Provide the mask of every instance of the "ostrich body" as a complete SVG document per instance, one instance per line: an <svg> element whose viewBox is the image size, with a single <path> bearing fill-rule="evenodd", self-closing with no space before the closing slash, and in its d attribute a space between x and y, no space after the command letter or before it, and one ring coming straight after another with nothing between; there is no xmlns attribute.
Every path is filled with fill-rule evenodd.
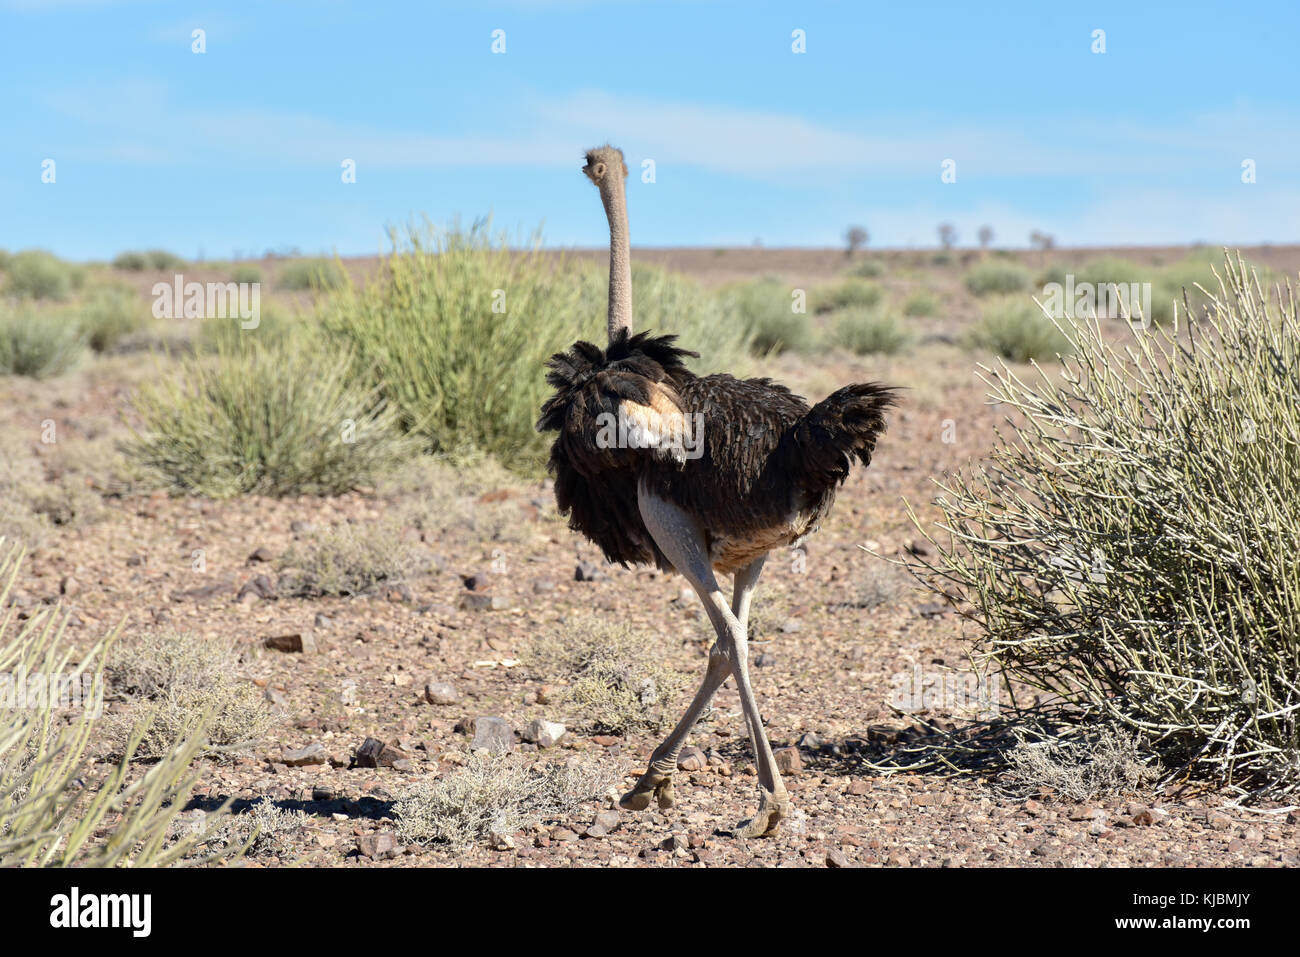
<svg viewBox="0 0 1300 957"><path fill-rule="evenodd" d="M734 676L756 758L761 803L756 815L736 828L738 837L772 834L790 804L763 727L748 671L747 623L751 598L768 551L799 543L819 527L854 459L868 465L894 392L878 383L846 386L814 406L769 379L740 380L728 375L695 376L684 361L698 354L676 347L674 335L631 334L631 282L622 152L609 146L588 152L585 173L599 187L611 228L609 342L607 349L582 341L550 359L548 381L556 391L543 407L538 430L557 432L550 454L557 504L573 528L597 544L612 563L653 565L682 574L699 594L717 636L702 685L679 723L652 755L646 772L619 803L628 810L645 809L653 796L662 808L672 806L672 776L685 738L724 680ZM735 575L731 603L727 603L714 571Z"/></svg>

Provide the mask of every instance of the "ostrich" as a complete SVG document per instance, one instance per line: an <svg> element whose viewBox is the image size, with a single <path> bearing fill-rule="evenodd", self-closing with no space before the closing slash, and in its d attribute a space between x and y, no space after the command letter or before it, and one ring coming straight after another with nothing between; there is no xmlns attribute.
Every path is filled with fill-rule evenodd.
<svg viewBox="0 0 1300 957"><path fill-rule="evenodd" d="M654 797L662 809L673 805L672 779L683 742L721 683L734 676L755 756L759 788L759 809L733 832L742 839L770 835L789 812L789 800L761 721L747 664L747 625L752 595L769 550L797 544L820 526L855 458L866 466L885 426L884 413L895 401L895 391L878 383L846 386L811 408L804 399L768 379L739 380L729 375L695 376L684 361L699 354L675 346L675 335L632 334L631 270L624 182L628 172L621 151L609 145L587 152L584 172L600 191L611 231L607 349L582 340L550 359L547 381L556 391L544 405L537 429L556 432L549 459L558 508L572 527L600 547L610 562L652 565L682 574L698 594L716 633L703 682L681 720L651 756L646 772L619 803L626 810L643 810ZM732 601L727 603L714 572L734 575ZM683 438L695 431L703 441L688 452Z"/></svg>

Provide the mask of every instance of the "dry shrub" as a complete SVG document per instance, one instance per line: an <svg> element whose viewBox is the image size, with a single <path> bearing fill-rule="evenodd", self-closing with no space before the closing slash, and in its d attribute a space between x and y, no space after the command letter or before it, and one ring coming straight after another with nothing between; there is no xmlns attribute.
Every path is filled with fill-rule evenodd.
<svg viewBox="0 0 1300 957"><path fill-rule="evenodd" d="M1012 792L1030 794L1049 789L1072 801L1082 802L1131 794L1158 776L1158 771L1140 755L1133 735L1104 726L1097 734L1068 739L1053 739L1031 742L1022 735L1017 736L1019 743L1008 752L1010 767L1005 777Z"/></svg>
<svg viewBox="0 0 1300 957"><path fill-rule="evenodd" d="M199 820L177 830L188 830L197 835L199 844L223 851L243 850L248 856L260 856L288 850L292 839L306 827L308 819L304 811L282 808L263 797L250 804L241 812L223 816L217 826L213 826L205 815Z"/></svg>
<svg viewBox="0 0 1300 957"><path fill-rule="evenodd" d="M1229 259L1205 314L1193 322L1143 329L1123 323L1119 343L1098 319L1061 326L1075 357L1027 382L1004 365L987 371L993 398L1014 414L985 463L940 483L941 527L951 535L926 562L930 587L970 601L984 637L981 650L1010 677L1036 690L1060 720L1084 726L1110 724L1128 729L1143 750L1157 754L1172 773L1188 768L1254 795L1280 796L1300 790L1300 642L1295 609L1300 606L1300 391L1300 315L1291 289L1266 294L1239 258Z"/></svg>
<svg viewBox="0 0 1300 957"><path fill-rule="evenodd" d="M520 757L502 754L473 754L461 767L434 781L421 781L395 804L396 831L401 841L425 846L439 842L463 848L496 833L508 834L549 819L566 816L584 802L599 799L616 783L616 775L588 760L575 759L569 763L529 767Z"/></svg>
<svg viewBox="0 0 1300 957"><path fill-rule="evenodd" d="M74 664L63 636L68 616L54 609L41 609L24 621L16 621L12 613L0 615L0 733L0 868L19 866L164 866L192 852L195 842L190 836L174 840L173 821L192 793L197 774L191 766L203 743L201 721L187 727L161 749L161 759L141 774L132 770L131 760L137 753L138 734L127 737L121 759L106 768L91 763L91 747L102 726L95 688L103 689L102 656L115 635L96 643ZM91 695L60 701L47 694L34 701L29 695L32 678L57 676ZM0 540L0 606L4 606L19 572L20 550ZM26 676L24 702L18 703L16 676Z"/></svg>
<svg viewBox="0 0 1300 957"><path fill-rule="evenodd" d="M623 734L636 730L660 730L671 718L669 705L673 703L685 684L680 675L663 664L662 648L625 624L611 624L595 618L582 618L535 642L530 655L530 666L540 675L566 684L560 703L573 709L585 729L598 733Z"/></svg>
<svg viewBox="0 0 1300 957"><path fill-rule="evenodd" d="M192 634L167 630L147 633L117 651L107 667L111 690L135 705L116 720L118 750L134 728L145 727L136 757L153 758L162 756L178 733L206 714L206 735L202 753L212 755L244 752L268 734L274 721L264 698L254 685L236 672L237 654L232 640L204 640Z"/></svg>
<svg viewBox="0 0 1300 957"><path fill-rule="evenodd" d="M291 548L281 559L287 594L302 597L337 596L356 596L379 586L402 583L415 571L416 561L411 545L405 538L399 525L390 520L374 523L343 524L315 537L307 549Z"/></svg>

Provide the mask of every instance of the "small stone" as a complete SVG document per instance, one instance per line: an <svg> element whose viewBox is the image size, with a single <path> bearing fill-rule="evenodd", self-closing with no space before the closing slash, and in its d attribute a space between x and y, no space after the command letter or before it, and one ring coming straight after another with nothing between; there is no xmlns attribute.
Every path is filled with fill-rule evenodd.
<svg viewBox="0 0 1300 957"><path fill-rule="evenodd" d="M553 831L551 835L553 841L565 843L578 840L579 836L576 832L566 827L560 827Z"/></svg>
<svg viewBox="0 0 1300 957"><path fill-rule="evenodd" d="M354 753L353 760L356 766L374 768L379 766L379 758L385 747L385 743L372 737L367 737Z"/></svg>
<svg viewBox="0 0 1300 957"><path fill-rule="evenodd" d="M1151 809L1143 806L1139 806L1135 808L1130 807L1132 823L1137 826L1142 827L1148 827L1154 825L1156 821L1155 817L1152 813Z"/></svg>
<svg viewBox="0 0 1300 957"><path fill-rule="evenodd" d="M317 613L314 618L314 627L319 628L324 628L329 627L333 623L331 619L322 613Z"/></svg>
<svg viewBox="0 0 1300 957"><path fill-rule="evenodd" d="M70 576L65 576L61 579L59 587L60 594L66 597L73 597L81 591L81 587L78 581Z"/></svg>
<svg viewBox="0 0 1300 957"><path fill-rule="evenodd" d="M473 575L467 576L462 579L467 590L474 592L483 592L489 590L491 586L491 578L485 573L480 572Z"/></svg>
<svg viewBox="0 0 1300 957"><path fill-rule="evenodd" d="M556 722L550 722L539 718L530 722L522 735L525 741L537 744L541 748L555 747L567 731L564 725Z"/></svg>
<svg viewBox="0 0 1300 957"><path fill-rule="evenodd" d="M264 637L263 643L266 648L285 653L309 653L315 650L315 645L311 636L305 633L295 633L285 635Z"/></svg>
<svg viewBox="0 0 1300 957"><path fill-rule="evenodd" d="M556 585L553 581L542 579L534 581L532 587L534 593L541 594L552 592L556 590Z"/></svg>
<svg viewBox="0 0 1300 957"><path fill-rule="evenodd" d="M515 743L514 733L509 723L500 717L488 716L482 716L475 719L474 737L471 747L476 750L485 749L498 752L508 752L513 751Z"/></svg>
<svg viewBox="0 0 1300 957"><path fill-rule="evenodd" d="M366 834L358 838L358 850L362 856L372 859L383 859L395 857L399 854L394 835L389 832L380 832L373 834Z"/></svg>
<svg viewBox="0 0 1300 957"><path fill-rule="evenodd" d="M845 868L849 866L849 861L842 851L836 848L833 848L827 851L825 861L828 868Z"/></svg>
<svg viewBox="0 0 1300 957"><path fill-rule="evenodd" d="M1217 829L1224 829L1232 826L1232 821L1229 816L1220 811L1212 809L1207 812L1206 817L1207 826Z"/></svg>
<svg viewBox="0 0 1300 957"><path fill-rule="evenodd" d="M459 696L454 686L446 682L430 681L425 684L424 693L425 700L429 703L436 705L451 705L457 703Z"/></svg>
<svg viewBox="0 0 1300 957"><path fill-rule="evenodd" d="M322 744L316 742L299 749L285 750L281 756L281 762L291 767L299 767L328 764L329 759L328 754Z"/></svg>
<svg viewBox="0 0 1300 957"><path fill-rule="evenodd" d="M679 754L677 765L680 770L691 772L704 770L707 765L707 759L703 751L697 747L691 746L685 746Z"/></svg>
<svg viewBox="0 0 1300 957"><path fill-rule="evenodd" d="M252 552L248 557L249 563L260 563L269 562L274 559L274 554L268 547L262 546Z"/></svg>
<svg viewBox="0 0 1300 957"><path fill-rule="evenodd" d="M583 561L578 563L575 570L575 581L584 582L593 582L602 580L606 577L603 571L599 567L592 563Z"/></svg>
<svg viewBox="0 0 1300 957"><path fill-rule="evenodd" d="M1091 821L1088 830L1089 835L1101 837L1113 832L1110 831L1102 817L1097 817Z"/></svg>
<svg viewBox="0 0 1300 957"><path fill-rule="evenodd" d="M778 770L784 775L790 776L798 774L803 768L802 760L798 749L794 747L785 747L775 751L774 756Z"/></svg>
<svg viewBox="0 0 1300 957"><path fill-rule="evenodd" d="M288 704L288 699L286 695L278 689L269 685L265 688L264 697L268 702L277 707L286 707Z"/></svg>
<svg viewBox="0 0 1300 957"><path fill-rule="evenodd" d="M812 732L807 732L798 740L798 746L802 749L812 751L818 751L825 745L821 738Z"/></svg>
<svg viewBox="0 0 1300 957"><path fill-rule="evenodd" d="M870 783L866 780L862 778L856 778L850 782L846 792L853 796L865 796L870 794L872 789Z"/></svg>
<svg viewBox="0 0 1300 957"><path fill-rule="evenodd" d="M787 634L800 632L802 629L802 623L797 619L791 618L783 621L780 626L780 631Z"/></svg>
<svg viewBox="0 0 1300 957"><path fill-rule="evenodd" d="M250 594L262 599L273 600L278 596L275 585L267 575L256 575L242 586L236 596L237 602Z"/></svg>
<svg viewBox="0 0 1300 957"><path fill-rule="evenodd" d="M1073 807L1068 813L1068 819L1072 821L1088 821L1103 816L1104 812L1094 807L1086 806L1081 806Z"/></svg>
<svg viewBox="0 0 1300 957"><path fill-rule="evenodd" d="M1244 839L1249 842L1259 842L1263 840L1264 836L1262 831L1258 828L1253 826L1246 829L1243 835Z"/></svg>
<svg viewBox="0 0 1300 957"><path fill-rule="evenodd" d="M502 851L513 850L516 846L513 836L503 831L492 830L489 835L489 843L493 850Z"/></svg>
<svg viewBox="0 0 1300 957"><path fill-rule="evenodd" d="M754 664L756 668L764 668L771 667L776 664L776 657L766 653L761 653L755 659Z"/></svg>
<svg viewBox="0 0 1300 957"><path fill-rule="evenodd" d="M461 596L461 606L467 610L484 611L504 610L510 607L509 599L504 595L479 592L467 592Z"/></svg>

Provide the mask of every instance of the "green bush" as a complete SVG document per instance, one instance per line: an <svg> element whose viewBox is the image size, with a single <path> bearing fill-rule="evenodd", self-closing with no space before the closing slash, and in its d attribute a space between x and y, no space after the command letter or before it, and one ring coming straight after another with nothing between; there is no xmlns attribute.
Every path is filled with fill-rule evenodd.
<svg viewBox="0 0 1300 957"><path fill-rule="evenodd" d="M89 346L96 352L107 352L127 336L143 327L146 317L145 307L131 289L121 286L103 286L93 289L87 296L85 302L75 307L81 329Z"/></svg>
<svg viewBox="0 0 1300 957"><path fill-rule="evenodd" d="M861 309L849 309L837 314L834 319L833 334L835 343L857 355L874 354L896 354L911 344L912 339L893 315L877 311Z"/></svg>
<svg viewBox="0 0 1300 957"><path fill-rule="evenodd" d="M335 290L343 287L347 282L347 275L336 261L327 259L293 260L284 264L278 272L277 283L279 288L292 291L311 290Z"/></svg>
<svg viewBox="0 0 1300 957"><path fill-rule="evenodd" d="M377 280L360 289L350 284L318 303L318 316L333 347L347 349L356 357L355 374L374 386L399 413L404 427L419 437L427 450L457 458L489 452L516 471L535 473L543 467L550 438L535 431L539 409L550 391L543 376L545 359L581 338L604 344L607 270L543 255L537 249L511 251L503 239L494 241L485 222L464 233L412 229L402 237L393 236L394 248ZM719 318L715 300L690 281L655 269L633 268L634 321L636 328L680 334L683 346L702 352L699 368L706 372L713 363L738 362L747 347L746 331Z"/></svg>
<svg viewBox="0 0 1300 957"><path fill-rule="evenodd" d="M886 271L884 261L878 258L872 257L864 260L853 266L849 271L851 275L864 279L876 279L882 277Z"/></svg>
<svg viewBox="0 0 1300 957"><path fill-rule="evenodd" d="M172 271L185 268L188 264L183 258L164 250L150 250L146 251L129 251L121 253L112 260L112 266L119 270L139 272L148 269L160 271Z"/></svg>
<svg viewBox="0 0 1300 957"><path fill-rule="evenodd" d="M935 315L939 309L939 300L935 295L927 290L920 290L909 296L903 306L903 314L910 317L926 317Z"/></svg>
<svg viewBox="0 0 1300 957"><path fill-rule="evenodd" d="M769 277L735 286L723 293L728 309L734 312L736 320L748 335L750 348L755 355L777 354L788 351L809 352L815 341L807 315L793 312L792 288L778 279Z"/></svg>
<svg viewBox="0 0 1300 957"><path fill-rule="evenodd" d="M985 309L980 321L971 328L968 334L968 343L976 349L989 350L1002 357L1017 362L1026 362L1032 359L1049 358L1065 351L1069 344L1067 339L1035 303L1015 297L992 304Z"/></svg>
<svg viewBox="0 0 1300 957"><path fill-rule="evenodd" d="M878 305L883 299L883 290L878 284L855 278L850 278L834 286L817 290L814 299L815 311L819 313L832 312L843 308L858 307L870 308Z"/></svg>
<svg viewBox="0 0 1300 957"><path fill-rule="evenodd" d="M5 271L8 267L12 257L10 253L3 249L0 249L0 271Z"/></svg>
<svg viewBox="0 0 1300 957"><path fill-rule="evenodd" d="M187 360L179 377L143 386L133 400L144 426L127 448L131 458L143 467L159 472L177 491L222 497L245 493L275 495L336 494L362 484L371 484L375 477L411 453L411 443L397 431L397 414L370 390L352 380L353 360L347 352L326 352L304 338L280 345L262 346L252 341L242 348L218 348L216 353Z"/></svg>
<svg viewBox="0 0 1300 957"><path fill-rule="evenodd" d="M253 346L267 347L285 344L290 336L303 323L290 317L279 307L272 303L261 303L257 325L245 329L245 321L237 315L227 317L209 316L200 321L198 337L199 348L206 351L224 352L237 352Z"/></svg>
<svg viewBox="0 0 1300 957"><path fill-rule="evenodd" d="M262 280L262 272L258 266L248 263L242 263L235 266L231 272L231 280L237 283L260 283Z"/></svg>
<svg viewBox="0 0 1300 957"><path fill-rule="evenodd" d="M1215 292L1218 304L1196 323L1196 335L1169 327L1135 328L1117 343L1102 320L1070 328L1072 355L1062 372L1027 383L1003 367L990 372L994 400L1019 413L996 441L989 463L945 482L939 525L953 532L925 574L933 586L972 603L993 665L1039 692L1054 718L1085 730L1108 724L1121 728L1175 775L1197 770L1246 793L1282 797L1300 790L1300 739L1296 718L1300 641L1296 614L1300 534L1300 396L1295 383L1300 354L1300 318L1294 298L1279 304L1259 294L1240 257L1229 261Z"/></svg>
<svg viewBox="0 0 1300 957"><path fill-rule="evenodd" d="M78 324L62 313L49 310L38 310L22 305L11 307L0 304L0 374L26 376L39 379L60 375L74 368L85 355L85 337Z"/></svg>
<svg viewBox="0 0 1300 957"><path fill-rule="evenodd" d="M67 298L84 280L84 271L60 260L50 253L39 250L28 250L13 254L6 269L6 283L4 289L10 295L22 298L61 300Z"/></svg>
<svg viewBox="0 0 1300 957"><path fill-rule="evenodd" d="M1027 269L1015 263L990 261L977 265L966 274L965 285L973 295L982 296L993 294L1003 295L1025 291L1030 285L1030 275Z"/></svg>

